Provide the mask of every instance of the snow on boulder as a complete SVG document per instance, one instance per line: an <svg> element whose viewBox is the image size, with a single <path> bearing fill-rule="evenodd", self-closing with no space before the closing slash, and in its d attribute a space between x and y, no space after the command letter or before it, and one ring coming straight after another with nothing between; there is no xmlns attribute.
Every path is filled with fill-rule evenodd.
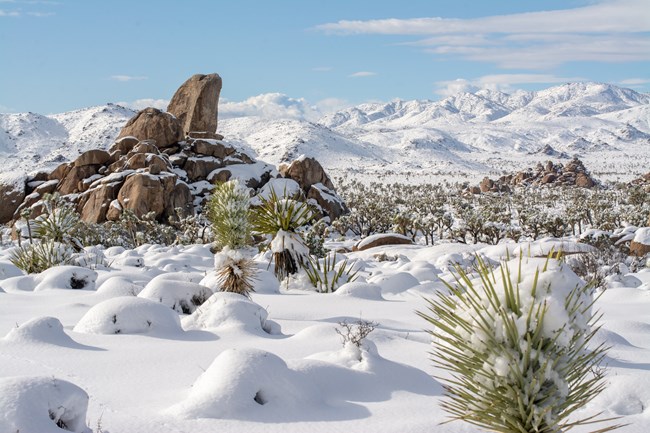
<svg viewBox="0 0 650 433"><path fill-rule="evenodd" d="M58 318L50 317L37 317L26 322L14 328L4 337L3 341L14 342L43 343L52 344L62 346L71 347L80 346L76 342L65 333L62 325Z"/></svg>
<svg viewBox="0 0 650 433"><path fill-rule="evenodd" d="M650 227L643 227L636 230L634 237L630 244L630 254L640 257L644 256L650 252Z"/></svg>
<svg viewBox="0 0 650 433"><path fill-rule="evenodd" d="M159 302L179 313L186 314L190 314L195 311L197 307L203 304L213 293L209 288L199 284L187 281L168 279L160 279L161 275L151 280L138 295L138 297L147 299Z"/></svg>
<svg viewBox="0 0 650 433"><path fill-rule="evenodd" d="M306 376L289 368L284 360L271 353L257 349L247 348L234 348L223 351L194 383L186 399L169 410L173 416L186 419L199 418L211 418L257 420L280 420L299 416L312 408L318 408L324 405L318 389Z"/></svg>
<svg viewBox="0 0 650 433"><path fill-rule="evenodd" d="M273 331L277 325L273 322L267 320L268 314L264 308L242 295L229 292L217 292L210 297L202 306L189 316L182 319L183 329L217 329L221 330L228 329L241 329L255 333L269 333Z"/></svg>
<svg viewBox="0 0 650 433"><path fill-rule="evenodd" d="M50 289L94 290L97 277L97 272L86 268L75 266L57 266L46 270L34 277L36 284L33 291L38 291Z"/></svg>
<svg viewBox="0 0 650 433"><path fill-rule="evenodd" d="M0 431L10 433L18 432L23 433L60 433L64 431L79 433L92 433L86 424L86 416L89 398L87 393L79 387L69 382L51 377L5 377L0 379Z"/></svg>
<svg viewBox="0 0 650 433"><path fill-rule="evenodd" d="M123 276L112 276L104 281L97 289L97 293L109 297L132 296L137 296L142 291L144 287L135 283L130 279Z"/></svg>
<svg viewBox="0 0 650 433"><path fill-rule="evenodd" d="M303 194L300 185L295 180L282 178L275 178L269 180L260 191L258 195L251 200L251 205L261 205L263 199L270 200L273 194L279 198L287 197L288 198L292 198L295 196L299 196Z"/></svg>
<svg viewBox="0 0 650 433"><path fill-rule="evenodd" d="M388 233L386 234L377 234L369 236L365 238L358 243L353 247L353 251L362 251L379 246L392 245L413 244L413 241L408 237L400 234L394 233Z"/></svg>
<svg viewBox="0 0 650 433"><path fill-rule="evenodd" d="M351 297L370 300L376 300L380 301L384 299L381 294L382 288L377 284L358 282L349 282L342 285L334 292L334 295Z"/></svg>
<svg viewBox="0 0 650 433"><path fill-rule="evenodd" d="M391 275L381 274L369 278L367 282L375 284L381 287L382 294L396 294L401 293L420 284L417 278L406 272L399 272Z"/></svg>
<svg viewBox="0 0 650 433"><path fill-rule="evenodd" d="M82 317L73 330L80 333L95 334L130 334L167 332L174 333L181 331L179 316L172 310L166 306L150 300L136 297L119 297L106 300L94 306Z"/></svg>

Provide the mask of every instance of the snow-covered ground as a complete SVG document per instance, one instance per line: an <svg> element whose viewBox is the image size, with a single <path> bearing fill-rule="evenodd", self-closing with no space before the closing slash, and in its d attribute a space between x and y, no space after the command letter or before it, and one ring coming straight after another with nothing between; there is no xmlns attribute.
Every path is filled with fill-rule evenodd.
<svg viewBox="0 0 650 433"><path fill-rule="evenodd" d="M438 406L442 396L441 384L432 377L445 374L431 365L428 324L414 312L427 310L426 299L445 289L440 279L450 280L452 262L469 268L476 251L492 263L524 251L523 267L531 267L540 262L526 257L545 255L551 250L578 251L589 247L568 241L541 240L532 244L491 246L451 244L386 246L347 254L359 270L359 279L328 295L301 289L280 287L263 256L256 257L260 272L251 301L237 294L217 293L198 308L192 300L204 295L215 256L204 245L178 247L144 246L129 251L115 246L103 251L110 266L97 268L57 267L38 275L25 276L8 262L10 246L0 250L0 432L60 433L52 418L74 431L83 431L84 423L97 432L111 433L210 432L477 432L476 428L459 422L439 425L446 417ZM610 344L606 390L578 415L603 411L605 416L621 416L625 433L646 433L650 426L650 268L616 277L595 305L604 314L597 340ZM342 345L338 322L353 323L361 319L378 323L361 349ZM574 281L564 265L561 278L551 277L551 281ZM379 252L385 260L377 262Z"/></svg>

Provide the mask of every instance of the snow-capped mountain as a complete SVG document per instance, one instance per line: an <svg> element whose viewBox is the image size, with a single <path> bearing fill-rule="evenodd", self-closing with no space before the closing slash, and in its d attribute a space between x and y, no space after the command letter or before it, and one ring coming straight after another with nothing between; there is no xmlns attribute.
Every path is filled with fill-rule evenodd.
<svg viewBox="0 0 650 433"><path fill-rule="evenodd" d="M519 169L554 155L580 156L594 173L625 179L647 172L650 165L650 96L612 85L599 83L571 83L535 92L516 91L510 94L485 89L472 93L459 93L438 101L418 100L362 104L326 115L316 122L295 119L295 112L283 119L277 113L271 118L263 116L245 116L220 119L219 131L227 140L239 145L266 161L278 164L304 154L315 157L336 176L352 173L372 179L388 173L398 176L407 173L426 181L430 176L467 174L476 177ZM0 114L0 157L6 170L33 170L52 166L90 148L107 148L134 111L117 105L109 105L46 116L32 113Z"/></svg>

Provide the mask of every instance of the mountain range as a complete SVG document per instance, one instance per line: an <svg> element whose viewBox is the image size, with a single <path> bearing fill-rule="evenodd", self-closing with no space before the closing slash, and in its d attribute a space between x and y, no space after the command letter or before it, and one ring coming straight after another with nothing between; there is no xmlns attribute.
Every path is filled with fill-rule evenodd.
<svg viewBox="0 0 650 433"><path fill-rule="evenodd" d="M650 95L604 83L570 83L534 92L517 91L510 94L485 89L472 93L460 93L441 100L396 100L384 103L366 103L328 114L313 122L295 117L295 110L287 117L256 115L220 118L218 132L224 135L226 140L267 162L278 164L304 154L317 158L334 177L352 175L364 179L434 181L438 178L472 179L518 170L540 161L578 156L596 176L627 180L650 170ZM87 149L109 147L122 127L136 112L120 105L109 104L53 115L26 113L0 114L0 159L4 171L23 172L52 168L61 162L71 160Z"/></svg>

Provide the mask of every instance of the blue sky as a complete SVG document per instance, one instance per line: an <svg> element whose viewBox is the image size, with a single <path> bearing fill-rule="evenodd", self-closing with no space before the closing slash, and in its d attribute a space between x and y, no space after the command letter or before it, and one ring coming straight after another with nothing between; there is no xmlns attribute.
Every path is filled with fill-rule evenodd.
<svg viewBox="0 0 650 433"><path fill-rule="evenodd" d="M245 0L229 1L191 0L182 1L0 0L0 112L32 111L47 114L111 102L125 102L137 107L157 99L160 106L191 74L217 72L224 80L222 99L240 102L256 95L276 92L309 102L325 111L344 105L390 99L438 99L452 92L488 87L508 91L515 89L535 90L570 81L596 81L613 83L644 92L650 91L650 5L648 0L507 0L477 1L405 0L400 1L366 0L291 1Z"/></svg>

